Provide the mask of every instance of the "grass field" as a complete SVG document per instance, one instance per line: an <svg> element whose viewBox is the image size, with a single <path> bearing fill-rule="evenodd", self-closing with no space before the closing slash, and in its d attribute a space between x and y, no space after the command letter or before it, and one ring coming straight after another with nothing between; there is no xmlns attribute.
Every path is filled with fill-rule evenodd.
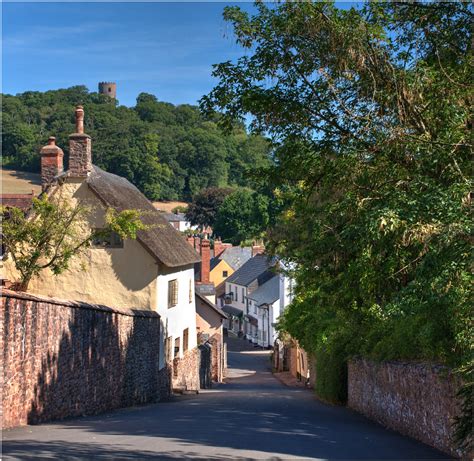
<svg viewBox="0 0 474 461"><path fill-rule="evenodd" d="M2 168L1 183L1 192L5 194L27 194L33 191L37 196L41 191L41 182L40 175L32 173L13 170L7 170Z"/></svg>
<svg viewBox="0 0 474 461"><path fill-rule="evenodd" d="M164 202L156 201L157 202L152 202L155 208L161 211L168 212L172 212L172 211L175 207L180 206L187 207L189 204L185 202L173 201L168 202Z"/></svg>

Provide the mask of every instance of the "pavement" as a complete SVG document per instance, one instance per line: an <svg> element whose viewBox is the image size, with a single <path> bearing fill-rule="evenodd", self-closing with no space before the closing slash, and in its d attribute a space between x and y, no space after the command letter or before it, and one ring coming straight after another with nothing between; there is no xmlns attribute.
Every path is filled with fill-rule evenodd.
<svg viewBox="0 0 474 461"><path fill-rule="evenodd" d="M182 459L205 460L250 460L255 459L274 460L413 460L418 459L429 460L450 459L448 456L414 440L391 431L346 408L328 405L317 400L312 392L306 389L283 384L271 374L270 352L254 348L244 340L228 337L228 372L226 382L196 395L177 396L168 402L119 410L97 416L71 419L55 423L11 429L3 432L3 460L169 460Z"/></svg>

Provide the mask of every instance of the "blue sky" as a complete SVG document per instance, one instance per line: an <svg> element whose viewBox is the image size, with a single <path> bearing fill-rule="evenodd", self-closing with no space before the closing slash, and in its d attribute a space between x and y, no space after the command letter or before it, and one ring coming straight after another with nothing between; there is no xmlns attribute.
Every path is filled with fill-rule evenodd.
<svg viewBox="0 0 474 461"><path fill-rule="evenodd" d="M153 93L161 100L176 104L187 103L195 104L201 96L210 90L215 82L211 76L212 64L239 57L243 53L232 38L232 29L222 18L224 3L3 3L3 35L2 84L4 93L14 94L30 90L42 91L84 84L92 91L97 91L97 82L102 81L116 81L120 104L134 105L138 93L143 92ZM253 9L250 3L240 3L241 8Z"/></svg>

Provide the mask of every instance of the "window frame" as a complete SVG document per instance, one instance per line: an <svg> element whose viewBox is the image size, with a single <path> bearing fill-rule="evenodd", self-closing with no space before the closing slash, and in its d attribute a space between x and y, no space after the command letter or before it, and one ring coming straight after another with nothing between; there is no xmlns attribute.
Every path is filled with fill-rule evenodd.
<svg viewBox="0 0 474 461"><path fill-rule="evenodd" d="M170 308L175 307L178 303L178 279L171 279L173 280L168 280L168 308Z"/></svg>

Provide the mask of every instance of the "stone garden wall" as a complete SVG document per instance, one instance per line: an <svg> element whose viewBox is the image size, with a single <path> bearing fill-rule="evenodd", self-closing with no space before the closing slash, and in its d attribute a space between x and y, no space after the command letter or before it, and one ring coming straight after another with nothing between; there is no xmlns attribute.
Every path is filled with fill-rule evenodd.
<svg viewBox="0 0 474 461"><path fill-rule="evenodd" d="M182 358L175 358L172 363L172 388L178 391L198 391L200 388L200 350L196 347L186 352Z"/></svg>
<svg viewBox="0 0 474 461"><path fill-rule="evenodd" d="M459 408L455 396L461 384L447 368L421 363L388 362L378 363L362 359L349 361L348 368L348 406L379 422L385 426L412 437L452 455L458 455L451 440L452 430L451 424Z"/></svg>
<svg viewBox="0 0 474 461"><path fill-rule="evenodd" d="M95 414L116 408L158 401L170 394L170 377L167 370L159 371L160 318L157 313L149 311L119 310L104 306L59 300L4 290L2 294L0 318L0 349L3 355L3 428L37 423L74 416Z"/></svg>

